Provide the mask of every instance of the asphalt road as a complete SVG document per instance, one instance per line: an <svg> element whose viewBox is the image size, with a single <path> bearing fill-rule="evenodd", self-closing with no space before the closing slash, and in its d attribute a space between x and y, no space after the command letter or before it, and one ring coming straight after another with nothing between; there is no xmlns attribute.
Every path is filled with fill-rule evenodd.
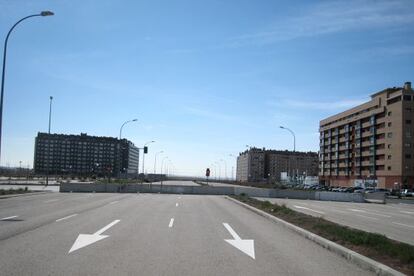
<svg viewBox="0 0 414 276"><path fill-rule="evenodd" d="M315 216L324 218L337 223L366 231L383 234L390 238L414 245L414 205L410 204L380 204L358 203L338 202L290 199L264 198L256 198L262 200L267 200L273 203L284 204L290 208L300 212Z"/></svg>
<svg viewBox="0 0 414 276"><path fill-rule="evenodd" d="M289 230L258 215L220 196L144 194L120 194L51 193L39 195L4 199L0 199L0 259L1 275L370 275L370 273L348 262L344 259ZM254 239L254 256L250 247L246 246L242 251L231 244L252 243L243 239Z"/></svg>

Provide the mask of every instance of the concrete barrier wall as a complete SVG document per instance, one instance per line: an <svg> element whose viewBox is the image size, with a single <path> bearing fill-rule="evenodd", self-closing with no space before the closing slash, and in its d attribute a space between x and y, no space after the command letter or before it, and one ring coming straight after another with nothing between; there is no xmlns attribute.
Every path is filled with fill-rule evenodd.
<svg viewBox="0 0 414 276"><path fill-rule="evenodd" d="M65 183L60 184L60 192L90 192L135 193L139 192L144 193L157 193L180 194L193 194L216 195L236 195L245 194L252 197L271 197L278 198L301 199L319 200L326 201L360 202L365 202L364 195L356 193L347 193L327 192L323 191L319 192L315 191L289 190L266 189L250 187L212 186L182 186L178 185L142 184L121 184L109 183L107 184Z"/></svg>
<svg viewBox="0 0 414 276"><path fill-rule="evenodd" d="M361 203L365 202L363 194L359 193L351 193L331 192L327 192L323 191L325 192L315 192L315 200L330 201L354 202L358 202Z"/></svg>

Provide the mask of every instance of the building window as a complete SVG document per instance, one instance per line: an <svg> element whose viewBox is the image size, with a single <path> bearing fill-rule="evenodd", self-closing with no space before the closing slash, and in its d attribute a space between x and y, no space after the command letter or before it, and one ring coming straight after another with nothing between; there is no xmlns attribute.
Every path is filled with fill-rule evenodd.
<svg viewBox="0 0 414 276"><path fill-rule="evenodd" d="M388 138L392 138L392 132L389 132L387 135Z"/></svg>
<svg viewBox="0 0 414 276"><path fill-rule="evenodd" d="M411 96L409 95L404 95L403 98L405 101L411 101Z"/></svg>
<svg viewBox="0 0 414 276"><path fill-rule="evenodd" d="M388 127L391 127L392 125L392 123L390 121L388 124Z"/></svg>
<svg viewBox="0 0 414 276"><path fill-rule="evenodd" d="M411 120L406 120L406 124L411 124Z"/></svg>
<svg viewBox="0 0 414 276"><path fill-rule="evenodd" d="M388 144L387 148L390 149L391 149L391 144Z"/></svg>
<svg viewBox="0 0 414 276"><path fill-rule="evenodd" d="M405 157L407 159L411 159L411 154L406 154Z"/></svg>
<svg viewBox="0 0 414 276"><path fill-rule="evenodd" d="M411 131L410 130L406 130L406 136L407 138L411 138L412 136L411 135Z"/></svg>
<svg viewBox="0 0 414 276"><path fill-rule="evenodd" d="M386 114L389 116L393 115L392 114L392 112L390 111Z"/></svg>
<svg viewBox="0 0 414 276"><path fill-rule="evenodd" d="M390 155L388 155L387 158L389 160L391 160L392 156Z"/></svg>
<svg viewBox="0 0 414 276"><path fill-rule="evenodd" d="M388 166L387 169L390 170L391 170L391 166Z"/></svg>
<svg viewBox="0 0 414 276"><path fill-rule="evenodd" d="M405 143L405 147L407 148L411 148L411 144L409 143Z"/></svg>
<svg viewBox="0 0 414 276"><path fill-rule="evenodd" d="M406 111L411 112L413 110L409 107L405 108Z"/></svg>

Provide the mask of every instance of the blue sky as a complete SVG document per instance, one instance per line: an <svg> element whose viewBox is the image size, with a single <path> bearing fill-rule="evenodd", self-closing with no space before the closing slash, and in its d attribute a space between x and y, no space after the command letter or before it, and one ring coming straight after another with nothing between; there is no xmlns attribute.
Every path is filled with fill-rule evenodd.
<svg viewBox="0 0 414 276"><path fill-rule="evenodd" d="M44 10L53 10L56 15L52 17L29 19L16 28L9 41L3 124L2 165L18 166L20 160L31 167L33 160L34 138L38 131L47 131L49 95L54 97L52 133L86 133L101 136L117 136L122 122L137 117L139 122L125 126L123 135L140 147L145 141L156 140L146 158L146 169L153 170L153 152L164 150L179 174L202 175L206 166L223 159L227 160L228 176L235 161L229 154L237 154L246 149L245 145L278 149L292 149L292 139L289 133L278 128L282 124L296 131L298 151L318 150L318 128L319 120L369 99L369 95L387 87L402 86L405 81L414 81L414 1L268 1L218 0L202 1L62 0L44 1L0 0L0 37L4 38L9 28L21 17Z"/></svg>

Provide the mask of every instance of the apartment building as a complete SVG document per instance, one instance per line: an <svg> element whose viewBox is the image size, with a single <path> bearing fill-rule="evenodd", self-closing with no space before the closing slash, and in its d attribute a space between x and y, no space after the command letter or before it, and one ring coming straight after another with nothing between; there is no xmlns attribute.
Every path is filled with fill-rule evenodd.
<svg viewBox="0 0 414 276"><path fill-rule="evenodd" d="M410 82L406 82L403 87L388 88L371 95L371 100L353 108L320 121L320 143L319 166L319 178L321 182L331 186L355 186L363 184L384 188L391 188L414 187L414 94Z"/></svg>
<svg viewBox="0 0 414 276"><path fill-rule="evenodd" d="M88 136L85 132L78 135L50 134L39 132L35 139L34 168L36 174L43 174L47 173L59 175L65 174L83 176L93 175L112 176L124 176L137 174L139 158L139 149L131 142L125 139L120 140L116 138L106 137Z"/></svg>
<svg viewBox="0 0 414 276"><path fill-rule="evenodd" d="M318 173L318 154L314 152L283 151L252 148L238 155L237 161L236 180L242 182L256 182L279 181L281 180L281 174L285 173L290 176L316 176Z"/></svg>

